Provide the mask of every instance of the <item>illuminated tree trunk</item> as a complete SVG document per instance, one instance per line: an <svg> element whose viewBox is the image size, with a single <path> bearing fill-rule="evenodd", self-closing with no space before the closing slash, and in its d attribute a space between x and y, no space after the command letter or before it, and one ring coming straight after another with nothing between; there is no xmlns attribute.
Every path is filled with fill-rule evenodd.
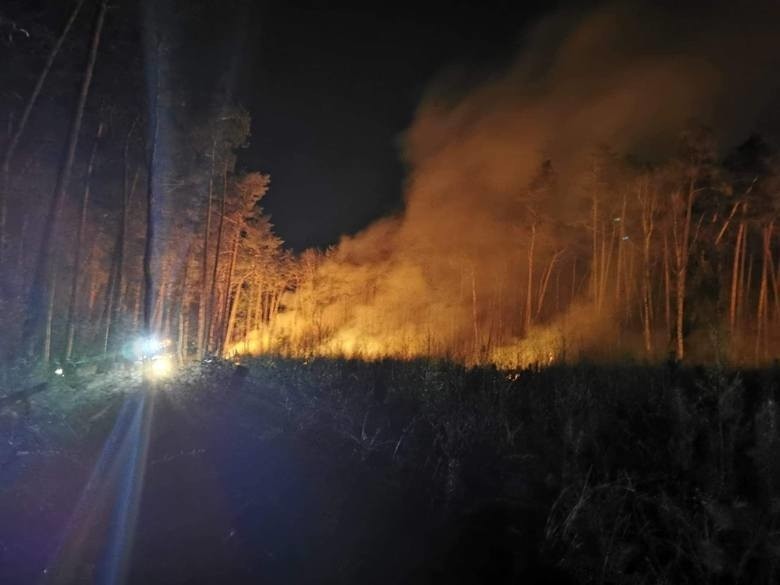
<svg viewBox="0 0 780 585"><path fill-rule="evenodd" d="M172 292L168 292L173 288L170 284L166 289L166 295L163 301L163 323L162 327L163 335L166 339L172 337L172 326L174 311L169 298L173 296Z"/></svg>
<svg viewBox="0 0 780 585"><path fill-rule="evenodd" d="M498 337L501 343L503 342L504 334L504 316L505 312L504 307L504 277L506 273L503 269L499 278L497 296L498 294L496 312L497 324L496 322Z"/></svg>
<svg viewBox="0 0 780 585"><path fill-rule="evenodd" d="M208 317L207 313L208 309L208 265L209 243L211 224L212 201L213 193L213 183L216 148L216 139L212 139L211 160L206 211L206 216L204 222L203 248L201 260L201 278L198 317L197 346L197 353L199 357L203 356L206 350L206 336L207 334L206 325Z"/></svg>
<svg viewBox="0 0 780 585"><path fill-rule="evenodd" d="M43 361L46 365L50 362L51 356L53 325L54 306L56 293L57 275L57 268L53 268L51 275L51 279L48 288L49 296L48 294L43 350Z"/></svg>
<svg viewBox="0 0 780 585"><path fill-rule="evenodd" d="M687 284L688 268L691 249L691 231L693 219L693 205L696 191L695 186L696 176L690 178L687 190L683 199L683 194L678 192L673 195L673 232L675 247L675 310L675 342L676 358L680 360L684 359L685 353L684 334L685 312L685 298L687 290ZM679 212L682 211L682 219Z"/></svg>
<svg viewBox="0 0 780 585"><path fill-rule="evenodd" d="M740 283L737 301L737 328L746 325L743 323L745 312L745 306L749 299L750 285L752 279L753 253L748 254L747 227L743 235L743 243L741 247L740 276Z"/></svg>
<svg viewBox="0 0 780 585"><path fill-rule="evenodd" d="M762 228L762 267L757 307L756 320L755 360L758 364L765 356L765 352L768 345L769 316L768 305L769 283L769 275L771 256L771 246L773 227L773 221L770 224Z"/></svg>
<svg viewBox="0 0 780 585"><path fill-rule="evenodd" d="M205 351L209 351L211 340L213 336L213 328L214 314L216 306L216 288L219 263L219 258L222 244L227 190L227 163L225 163L225 167L223 171L223 186L220 207L216 247L210 288L208 316L206 330L206 336Z"/></svg>
<svg viewBox="0 0 780 585"><path fill-rule="evenodd" d="M135 290L135 298L133 310L133 330L137 332L140 328L142 320L142 315L143 309L142 305L143 293L143 286L139 285Z"/></svg>
<svg viewBox="0 0 780 585"><path fill-rule="evenodd" d="M85 263L88 267L89 273L89 281L90 283L88 288L89 292L87 308L87 314L89 319L93 319L100 290L100 285L98 276L97 263L95 251L97 244L94 239L90 248L87 259Z"/></svg>
<svg viewBox="0 0 780 585"><path fill-rule="evenodd" d="M739 201L733 205L731 211L729 215L724 222L715 240L715 245L718 246L719 245L729 226L739 208L742 204L742 201Z"/></svg>
<svg viewBox="0 0 780 585"><path fill-rule="evenodd" d="M640 200L642 208L643 251L642 300L642 311L643 337L645 348L645 352L648 358L652 357L654 352L653 343L653 304L651 268L652 256L652 243L655 227L655 198L649 187L647 179L640 187Z"/></svg>
<svg viewBox="0 0 780 585"><path fill-rule="evenodd" d="M575 257L572 264L571 289L569 301L569 306L573 307L575 300L577 292L577 258Z"/></svg>
<svg viewBox="0 0 780 585"><path fill-rule="evenodd" d="M226 351L230 345L235 327L241 291L244 283L243 279L236 283L235 290L230 307L229 315L227 320L227 324L224 337L222 344L222 348Z"/></svg>
<svg viewBox="0 0 780 585"><path fill-rule="evenodd" d="M3 263L5 258L7 211L7 201L9 185L10 164L20 141L26 129L27 123L54 62L61 49L64 42L84 3L84 0L78 0L71 13L60 35L51 49L22 112L19 122L15 130L11 135L4 153L0 170L0 267ZM101 19L105 6L105 2L101 6ZM99 41L100 31L98 27L96 34ZM99 27L103 22L99 21Z"/></svg>
<svg viewBox="0 0 780 585"><path fill-rule="evenodd" d="M592 247L591 270L591 294L596 308L600 307L599 290L600 277L599 260L599 249L598 234L599 220L598 197L594 196L592 200Z"/></svg>
<svg viewBox="0 0 780 585"><path fill-rule="evenodd" d="M622 205L621 214L618 221L619 227L618 232L615 286L615 294L616 308L620 309L622 300L627 300L622 297L625 287L623 286L625 255L624 248L625 234L626 198L624 194Z"/></svg>
<svg viewBox="0 0 780 585"><path fill-rule="evenodd" d="M744 302L746 306L750 300L753 281L754 259L754 254L752 251L749 255L748 264L748 269L744 297ZM750 316L746 316L745 319L748 320ZM746 314L750 309L745 309Z"/></svg>
<svg viewBox="0 0 780 585"><path fill-rule="evenodd" d="M780 291L775 261L770 248L768 261L769 263L770 273L774 304L773 322L777 322L780 315Z"/></svg>
<svg viewBox="0 0 780 585"><path fill-rule="evenodd" d="M617 230L614 221L609 241L606 236L602 237L601 248L601 273L599 299L599 309L603 309L603 303L607 295L607 288L612 261ZM606 235L606 228L604 232Z"/></svg>
<svg viewBox="0 0 780 585"><path fill-rule="evenodd" d="M187 335L187 317L189 313L189 300L187 284L190 262L190 256L192 245L190 243L185 258L185 263L182 278L181 289L177 311L177 355L180 363L184 361L186 357Z"/></svg>
<svg viewBox="0 0 780 585"><path fill-rule="evenodd" d="M91 151L86 174L84 191L81 201L79 222L75 246L73 271L72 276L66 322L66 345L64 355L64 360L70 360L72 353L75 329L74 323L77 301L79 294L79 286L81 278L81 261L83 240L86 226L86 222L94 163L99 139L102 133L102 123L99 128Z"/></svg>
<svg viewBox="0 0 780 585"><path fill-rule="evenodd" d="M240 229L237 229L234 239L231 256L226 287L225 300L223 312L225 324L224 334L219 341L218 353L222 353L230 338L228 330L232 336L233 325L231 322L231 314L233 313L231 305L231 291L233 278L237 256L240 233ZM237 306L237 301L233 299L233 306ZM239 293L237 289L236 294L236 300Z"/></svg>
<svg viewBox="0 0 780 585"><path fill-rule="evenodd" d="M531 224L531 237L529 245L527 263L527 280L526 303L524 323L524 329L525 335L528 335L531 327L532 321L533 291L534 258L536 234L536 222Z"/></svg>
<svg viewBox="0 0 780 585"><path fill-rule="evenodd" d="M474 339L474 356L478 358L479 346L479 337L477 305L477 298L476 283L475 268L472 264L471 275L471 289L472 311L472 319Z"/></svg>
<svg viewBox="0 0 780 585"><path fill-rule="evenodd" d="M633 304L636 293L636 278L635 271L636 257L635 248L627 246L625 251L624 270L623 269L624 276L623 280L624 284L625 300L623 307L624 314L623 318L626 323L630 321L632 312Z"/></svg>
<svg viewBox="0 0 780 585"><path fill-rule="evenodd" d="M536 312L537 319L541 314L548 287L550 278L556 263L563 251L561 250L555 252L548 265L543 275L538 294Z"/></svg>
<svg viewBox="0 0 780 585"><path fill-rule="evenodd" d="M279 304L281 299L282 291L278 289L273 293L271 308L271 327L274 326L279 309Z"/></svg>
<svg viewBox="0 0 780 585"><path fill-rule="evenodd" d="M187 306L180 306L177 318L177 355L179 363L184 363L186 359L187 331L187 320L185 317Z"/></svg>
<svg viewBox="0 0 780 585"><path fill-rule="evenodd" d="M675 304L675 322L676 358L681 361L684 357L684 330L685 308L685 299L687 272L687 266L681 267L678 260L678 265L676 273Z"/></svg>
<svg viewBox="0 0 780 585"><path fill-rule="evenodd" d="M53 245L55 228L58 224L63 201L69 184L85 107L91 84L107 7L107 0L102 0L97 15L88 58L69 134L65 157L61 167L43 226L41 243L37 258L24 330L24 337L28 348L32 348L31 343L38 332L41 314L46 311L42 301L48 274L51 270L54 253Z"/></svg>
<svg viewBox="0 0 780 585"><path fill-rule="evenodd" d="M664 232L664 251L663 255L664 269L664 311L666 331L666 336L667 344L671 343L672 333L671 304L671 285L670 262L669 255L668 236L666 232Z"/></svg>
<svg viewBox="0 0 780 585"><path fill-rule="evenodd" d="M737 332L737 311L741 277L740 270L741 266L742 248L744 245L745 233L746 229L745 222L741 221L738 228L736 239L732 266L731 289L731 293L729 309L729 326L733 337Z"/></svg>
<svg viewBox="0 0 780 585"><path fill-rule="evenodd" d="M155 299L151 322L152 324L151 331L161 332L162 330L165 305L169 284L167 280L162 282L162 283Z"/></svg>
<svg viewBox="0 0 780 585"><path fill-rule="evenodd" d="M117 264L112 262L107 284L104 304L103 317L103 342L102 340L103 353L107 353L109 345L109 341L112 328L112 321L114 314L113 305L115 297L115 292L117 284ZM116 245L112 256L116 256Z"/></svg>
<svg viewBox="0 0 780 585"><path fill-rule="evenodd" d="M256 282L257 292L256 290L255 309L254 313L255 315L255 320L254 329L259 330L261 329L263 321L262 307L263 289L263 283L262 278Z"/></svg>

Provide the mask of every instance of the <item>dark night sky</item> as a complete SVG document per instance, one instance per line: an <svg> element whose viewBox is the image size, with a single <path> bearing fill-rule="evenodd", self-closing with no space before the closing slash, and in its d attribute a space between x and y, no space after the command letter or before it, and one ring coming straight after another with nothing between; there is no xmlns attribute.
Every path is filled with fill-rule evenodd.
<svg viewBox="0 0 780 585"><path fill-rule="evenodd" d="M442 10L405 9L393 4L381 9L366 3L360 10L334 4L280 3L248 9L236 27L235 78L237 97L253 116L253 134L249 148L242 155L240 165L272 174L272 188L264 203L281 237L295 249L333 244L342 233L355 233L374 219L401 208L404 170L399 148L400 133L407 128L427 85L441 72L456 66L488 71L511 58L521 44L524 28L552 4L548 2L506 2L493 2L492 7L455 1Z"/></svg>

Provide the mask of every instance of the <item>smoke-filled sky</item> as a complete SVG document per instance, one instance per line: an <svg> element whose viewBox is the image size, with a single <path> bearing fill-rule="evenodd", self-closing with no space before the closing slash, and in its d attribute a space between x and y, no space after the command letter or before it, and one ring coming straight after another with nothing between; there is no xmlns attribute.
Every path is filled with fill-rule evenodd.
<svg viewBox="0 0 780 585"><path fill-rule="evenodd" d="M650 159L663 158L680 132L691 123L710 125L724 148L746 138L751 131L771 132L777 119L771 119L778 104L780 37L776 33L780 3L713 3L709 10L659 8L657 3L617 2L587 11L563 12L549 16L535 27L530 44L518 54L513 64L490 80L457 95L443 82L433 83L404 139L405 154L410 170L405 227L411 238L442 241L450 233L468 241L469 248L479 243L487 232L480 221L495 222L507 217L506 203L523 191L543 160L552 158L560 179L557 206L569 206L578 196L572 182L597 146L606 145L621 154Z"/></svg>
<svg viewBox="0 0 780 585"><path fill-rule="evenodd" d="M503 2L490 9L461 2L448 12L317 10L299 6L264 10L253 57L245 60L244 69L252 72L246 99L255 121L252 145L243 161L271 172L275 184L266 202L282 237L296 247L327 244L343 233L355 233L374 219L400 209L402 199L408 202L407 216L430 237L441 223L430 214L445 202L451 211L461 205L478 214L466 195L454 200L450 182L462 183L464 172L472 177L469 191L478 190L481 209L501 213L500 198L525 180L541 158L554 158L559 166L576 165L592 146L603 142L641 157L660 157L674 135L691 119L712 125L727 145L755 129L774 132L779 60L776 27L780 3L768 0L745 2L615 2L547 8ZM405 177L411 189L403 196Z"/></svg>

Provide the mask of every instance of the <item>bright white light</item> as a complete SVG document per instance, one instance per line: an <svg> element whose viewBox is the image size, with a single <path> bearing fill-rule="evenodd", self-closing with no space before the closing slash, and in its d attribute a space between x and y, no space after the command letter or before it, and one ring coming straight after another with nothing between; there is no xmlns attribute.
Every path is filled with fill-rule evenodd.
<svg viewBox="0 0 780 585"><path fill-rule="evenodd" d="M58 367L54 370L54 374L58 376L62 376L64 375L64 371L62 367Z"/></svg>
<svg viewBox="0 0 780 585"><path fill-rule="evenodd" d="M166 345L166 341L162 341L154 337L150 337L146 338L140 338L136 340L133 346L134 352L139 359L152 356L162 350Z"/></svg>
<svg viewBox="0 0 780 585"><path fill-rule="evenodd" d="M174 364L173 359L169 356L160 356L148 362L147 366L149 374L152 379L161 380L170 377L174 371Z"/></svg>

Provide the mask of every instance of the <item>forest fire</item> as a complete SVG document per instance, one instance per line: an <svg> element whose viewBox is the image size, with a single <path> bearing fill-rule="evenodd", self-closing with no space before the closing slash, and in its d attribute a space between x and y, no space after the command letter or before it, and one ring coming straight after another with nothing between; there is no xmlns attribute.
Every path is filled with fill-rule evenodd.
<svg viewBox="0 0 780 585"><path fill-rule="evenodd" d="M260 205L271 184L268 174L237 170L237 151L250 138L250 114L234 105L178 111L175 105L152 100L156 143L144 139L135 103L124 117L91 116L69 136L76 153L64 166L43 165L37 177L13 177L9 165L4 172L6 222L3 227L4 315L26 351L50 359L111 352L143 330L173 339L172 351L179 361L210 354L344 355L364 358L438 356L470 363L491 362L511 366L584 356L665 359L670 352L680 359L761 363L776 358L780 347L777 220L780 156L770 140L753 135L741 112L762 110L767 92L753 91L759 75L742 67L740 37L722 30L719 14L706 23L718 37L689 49L680 39L683 56L655 51L670 24L662 11L596 10L577 18L561 14L538 25L532 42L513 64L485 82L468 84L456 92L444 80L429 90L402 142L408 170L404 211L378 221L326 251L313 249L297 254L287 251ZM48 213L51 229L30 220L36 212L20 202L37 183L59 185ZM778 49L774 33L751 21L755 70ZM44 132L55 123L43 113L18 133ZM175 70L158 79L157 93L176 92ZM150 54L157 75L169 66L173 53ZM22 141L11 146L10 157L40 157ZM89 61L83 76L82 91L89 92L94 62ZM117 55L96 49L95 58L110 60ZM5 344L9 357L21 346ZM86 104L76 102L80 121ZM45 251L33 244L43 235ZM94 200L98 193L117 197Z"/></svg>
<svg viewBox="0 0 780 585"><path fill-rule="evenodd" d="M0 7L0 584L65 583L397 584L526 583L639 585L649 583L780 584L780 2L776 0L567 0L488 3L464 0L445 5L231 0L5 0Z"/></svg>
<svg viewBox="0 0 780 585"><path fill-rule="evenodd" d="M663 19L641 32L638 15L597 12L577 25L558 48L547 74L531 83L527 77L548 49L542 40L501 76L443 105L449 96L432 91L406 135L405 154L411 170L404 214L378 222L325 254L313 252L301 258L294 284L282 293L279 314L263 323L263 351L297 354L384 356L446 356L472 363L490 361L510 366L549 362L549 356L664 359L669 354L697 361L763 362L777 357L780 291L776 277L778 254L776 229L779 158L769 143L755 136L728 150L722 142L739 128L723 126L712 130L685 122L705 108L730 120L730 105L761 98L729 85L729 92L740 91L745 100L734 100L722 91L722 80L751 80L738 61L720 51L735 39L721 36L719 49L702 43L696 56L612 61L606 56L634 33L649 47L656 41L654 27L664 28ZM588 70L600 62L600 78L577 77L576 89L567 76L573 68ZM774 54L777 40L759 33L753 41ZM718 67L718 88L699 57ZM645 92L653 84L665 91Z"/></svg>

